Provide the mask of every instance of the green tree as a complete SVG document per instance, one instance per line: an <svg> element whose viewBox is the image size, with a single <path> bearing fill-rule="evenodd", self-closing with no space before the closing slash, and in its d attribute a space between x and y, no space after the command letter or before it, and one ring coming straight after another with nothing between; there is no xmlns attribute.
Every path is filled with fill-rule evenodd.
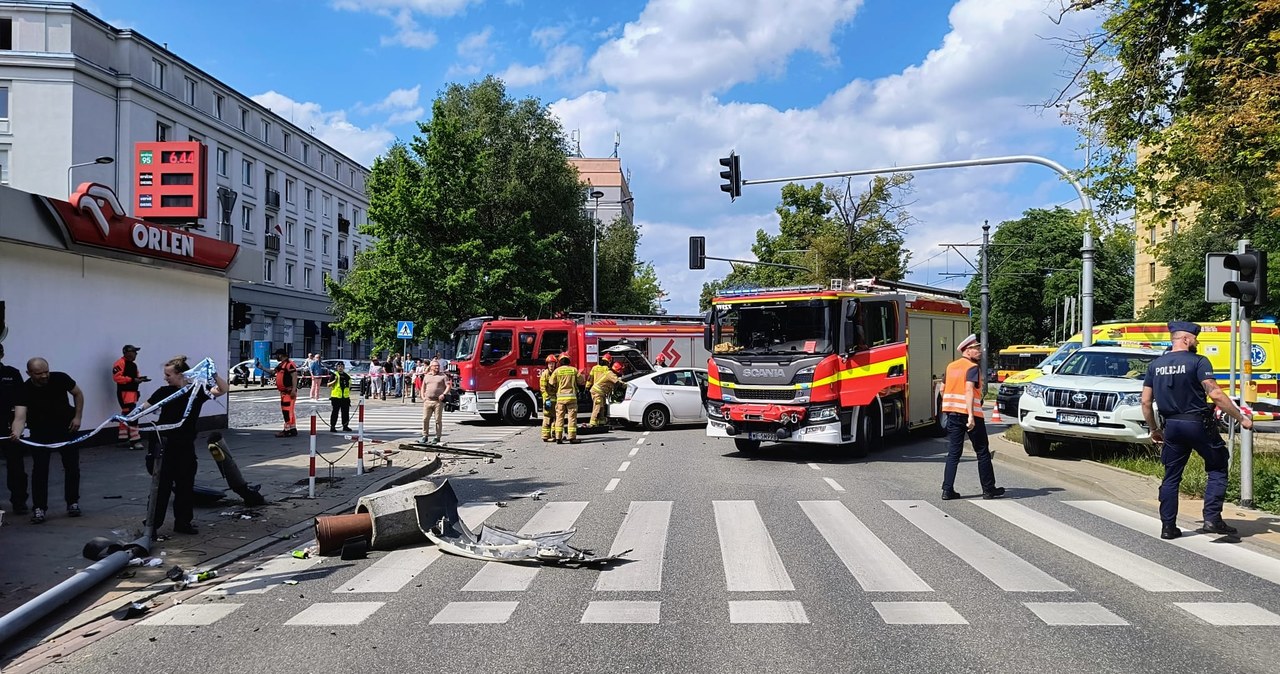
<svg viewBox="0 0 1280 674"><path fill-rule="evenodd" d="M781 201L776 210L779 217L779 232L776 236L759 229L752 249L758 261L800 266L804 269L735 264L733 270L722 279L704 283L700 298L701 308L706 309L716 294L725 289L741 287L769 287L827 283L831 278L851 279L875 277L892 280L904 278L910 254L903 246L905 229L912 223L904 198L910 191L911 176L907 173L872 178L863 192L855 192L850 179L837 188L816 183L812 188L790 182L781 189Z"/></svg>
<svg viewBox="0 0 1280 674"><path fill-rule="evenodd" d="M1221 314L1216 308L1194 299L1203 295L1203 252L1232 250L1237 239L1248 237L1260 248L1274 250L1280 242L1280 35L1280 0L1073 0L1066 10L1101 10L1104 19L1101 30L1065 44L1078 63L1077 75L1054 104L1061 106L1068 120L1098 135L1099 153L1086 174L1093 179L1091 189L1104 213L1137 212L1143 221L1166 222L1183 217L1182 233L1158 247L1157 257L1172 268L1168 281L1160 288L1158 308L1144 314L1153 318L1209 319ZM1268 312L1280 307L1280 282L1272 280ZM1187 208L1194 213L1191 223L1184 220Z"/></svg>

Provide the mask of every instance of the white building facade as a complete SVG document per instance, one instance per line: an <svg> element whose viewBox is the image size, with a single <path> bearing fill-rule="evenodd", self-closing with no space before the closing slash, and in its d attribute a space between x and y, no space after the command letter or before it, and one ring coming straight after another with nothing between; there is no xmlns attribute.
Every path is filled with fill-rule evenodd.
<svg viewBox="0 0 1280 674"><path fill-rule="evenodd" d="M115 28L74 4L62 2L0 0L0 185L67 200L72 186L91 180L111 187L125 205L134 204L134 143L153 141L199 141L208 147L207 217L194 224L196 232L263 253L261 273L253 282L232 284L229 299L250 305L253 323L243 330L226 330L230 362L251 357L251 342L264 339L297 355L319 351L327 357L365 358L369 345L349 343L332 328L324 277L342 277L368 242L357 230L367 212L365 167L133 30ZM219 195L237 193L225 218ZM91 163L105 156L113 163Z"/></svg>

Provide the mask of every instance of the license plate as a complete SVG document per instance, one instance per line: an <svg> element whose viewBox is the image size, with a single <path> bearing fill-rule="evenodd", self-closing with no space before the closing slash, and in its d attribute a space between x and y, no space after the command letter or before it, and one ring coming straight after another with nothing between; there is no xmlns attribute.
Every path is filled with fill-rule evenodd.
<svg viewBox="0 0 1280 674"><path fill-rule="evenodd" d="M776 441L776 434L767 432L750 432L747 437L751 440Z"/></svg>
<svg viewBox="0 0 1280 674"><path fill-rule="evenodd" d="M1068 412L1060 412L1056 415L1058 423L1066 425L1097 426L1099 421L1098 416L1092 413Z"/></svg>

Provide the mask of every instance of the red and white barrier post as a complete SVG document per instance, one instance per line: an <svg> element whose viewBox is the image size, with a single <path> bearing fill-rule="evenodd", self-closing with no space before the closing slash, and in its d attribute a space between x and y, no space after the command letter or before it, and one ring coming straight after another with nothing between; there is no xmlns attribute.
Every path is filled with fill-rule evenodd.
<svg viewBox="0 0 1280 674"><path fill-rule="evenodd" d="M316 476L317 434L317 416L314 412L310 418L310 434L309 483L309 498L315 498Z"/></svg>
<svg viewBox="0 0 1280 674"><path fill-rule="evenodd" d="M364 474L364 403L362 400L358 406L357 450L356 471L357 476Z"/></svg>

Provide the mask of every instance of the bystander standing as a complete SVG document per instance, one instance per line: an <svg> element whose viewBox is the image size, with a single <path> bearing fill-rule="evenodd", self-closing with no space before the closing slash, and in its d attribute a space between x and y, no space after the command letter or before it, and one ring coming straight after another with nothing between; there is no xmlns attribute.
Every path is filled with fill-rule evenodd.
<svg viewBox="0 0 1280 674"><path fill-rule="evenodd" d="M428 367L427 373L422 380L423 408L423 429L422 442L427 442L430 431L430 426L434 417L435 435L435 443L441 442L444 401L452 385L449 377L441 373L438 363L432 362Z"/></svg>
<svg viewBox="0 0 1280 674"><path fill-rule="evenodd" d="M281 410L283 419L283 429L275 435L279 438L297 436L295 408L298 385L297 369L291 358L289 358L286 350L282 348L275 353L278 359L278 363L275 369L275 383L279 393Z"/></svg>
<svg viewBox="0 0 1280 674"><path fill-rule="evenodd" d="M33 466L31 484L33 506L31 519L33 523L44 523L48 508L48 487L50 452L55 450L38 445L55 445L72 440L72 434L79 430L84 406L84 395L74 380L64 372L51 372L46 358L35 357L27 361L27 379L16 402L10 436L13 443L19 442L24 429L29 431L31 444L37 445L32 449ZM82 513L79 503L80 472L78 448L70 444L58 448L64 471L64 495L69 517L79 517Z"/></svg>
<svg viewBox="0 0 1280 674"><path fill-rule="evenodd" d="M331 404L331 412L329 420L329 430L335 433L338 419L341 414L342 431L351 431L349 426L351 395L351 377L345 370L345 363L340 360L336 362L329 396Z"/></svg>
<svg viewBox="0 0 1280 674"><path fill-rule="evenodd" d="M3 344L0 342L0 446L6 463L7 485L13 514L27 514L29 510L26 504L28 493L28 478L25 470L24 445L11 440L10 435L14 412L14 407L20 397L23 380L19 369L3 363L5 355Z"/></svg>

